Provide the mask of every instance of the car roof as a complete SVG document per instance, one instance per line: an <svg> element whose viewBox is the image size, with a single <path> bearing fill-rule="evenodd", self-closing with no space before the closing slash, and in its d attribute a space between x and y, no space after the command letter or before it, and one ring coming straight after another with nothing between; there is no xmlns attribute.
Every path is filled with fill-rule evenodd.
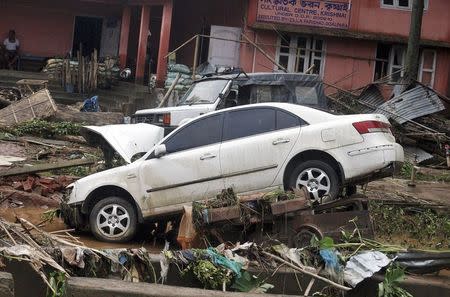
<svg viewBox="0 0 450 297"><path fill-rule="evenodd" d="M199 119L205 117L215 114L218 114L235 110L248 109L253 109L266 107L277 108L293 113L300 117L307 122L311 124L319 123L327 120L331 120L336 118L337 116L317 109L305 106L289 103L270 102L268 103L259 103L243 105L211 112L200 116L194 119Z"/></svg>
<svg viewBox="0 0 450 297"><path fill-rule="evenodd" d="M320 77L316 74L293 73L275 72L263 72L245 73L241 73L223 74L217 74L209 75L195 81L196 82L206 81L211 80L223 79L227 80L234 79L239 80L256 79L265 81L272 80L276 77L282 77L287 80L301 81L304 80L320 80Z"/></svg>

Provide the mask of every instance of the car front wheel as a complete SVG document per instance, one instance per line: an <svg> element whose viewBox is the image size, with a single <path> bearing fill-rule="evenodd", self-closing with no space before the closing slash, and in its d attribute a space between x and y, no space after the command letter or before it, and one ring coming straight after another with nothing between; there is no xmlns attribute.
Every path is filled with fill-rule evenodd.
<svg viewBox="0 0 450 297"><path fill-rule="evenodd" d="M306 188L310 195L311 202L315 204L320 204L329 202L337 199L339 191L339 185L338 176L335 170L327 163L317 160L311 160L298 164L297 167L292 172L289 185L291 189L297 189Z"/></svg>
<svg viewBox="0 0 450 297"><path fill-rule="evenodd" d="M137 228L137 215L133 206L127 201L119 197L109 197L103 199L96 203L91 212L89 218L90 228L95 237L100 240L110 242L125 242L131 240L135 235Z"/></svg>

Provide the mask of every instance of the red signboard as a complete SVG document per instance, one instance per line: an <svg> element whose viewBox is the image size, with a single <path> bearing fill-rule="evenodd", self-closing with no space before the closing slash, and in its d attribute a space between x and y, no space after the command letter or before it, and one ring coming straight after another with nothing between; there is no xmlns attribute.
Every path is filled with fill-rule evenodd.
<svg viewBox="0 0 450 297"><path fill-rule="evenodd" d="M299 0L258 0L257 21L310 26L334 28L343 29L347 29L349 25L350 11L351 6L350 1L331 1L317 0L313 1Z"/></svg>

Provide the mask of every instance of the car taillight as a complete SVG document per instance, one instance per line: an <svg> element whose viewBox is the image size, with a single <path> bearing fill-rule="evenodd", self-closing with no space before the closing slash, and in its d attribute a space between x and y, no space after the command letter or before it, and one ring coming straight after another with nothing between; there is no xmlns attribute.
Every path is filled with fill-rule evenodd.
<svg viewBox="0 0 450 297"><path fill-rule="evenodd" d="M357 122L353 123L353 125L357 131L361 134L379 132L386 133L390 133L392 134L390 129L391 125L387 123L378 121L360 121L362 122Z"/></svg>
<svg viewBox="0 0 450 297"><path fill-rule="evenodd" d="M171 117L170 113L168 114L164 114L163 117L163 124L167 126L170 126Z"/></svg>

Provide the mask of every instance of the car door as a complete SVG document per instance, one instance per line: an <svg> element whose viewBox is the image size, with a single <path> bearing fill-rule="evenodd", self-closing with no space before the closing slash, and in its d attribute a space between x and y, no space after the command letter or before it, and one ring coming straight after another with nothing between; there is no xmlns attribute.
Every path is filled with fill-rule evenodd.
<svg viewBox="0 0 450 297"><path fill-rule="evenodd" d="M293 146L297 140L300 130L301 120L296 116L285 111L267 107L254 107L230 111L225 114L223 138L220 153L220 163L224 179L225 187L232 187L238 192L243 192L266 188L272 185L276 176L286 159Z"/></svg>
<svg viewBox="0 0 450 297"><path fill-rule="evenodd" d="M219 153L223 123L223 114L218 114L195 120L179 130L162 143L166 145L167 154L159 158L152 157L144 162L140 169L140 176L146 191L148 209L170 206L175 208L187 202L208 198L219 193L224 186L220 170L220 157Z"/></svg>

